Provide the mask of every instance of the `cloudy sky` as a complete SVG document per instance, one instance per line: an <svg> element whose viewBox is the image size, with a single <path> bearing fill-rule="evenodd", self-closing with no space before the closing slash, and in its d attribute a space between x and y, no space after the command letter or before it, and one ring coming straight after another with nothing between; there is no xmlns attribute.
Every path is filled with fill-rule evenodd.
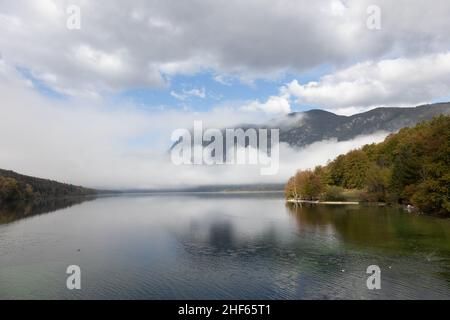
<svg viewBox="0 0 450 320"><path fill-rule="evenodd" d="M192 125L194 119L204 120L211 126L263 121L284 113L320 108L347 115L382 106L411 106L425 103L450 100L450 3L446 0L328 0L235 0L153 0L110 1L82 0L0 0L0 163L0 167L35 175L94 186L155 186L161 184L159 173L170 174L172 169L156 170L157 163L151 162L170 142L170 133L174 128ZM68 10L74 5L80 8L81 29L69 29L67 24L75 12ZM180 184L200 175L190 171L180 175ZM226 173L227 182L235 181Z"/></svg>

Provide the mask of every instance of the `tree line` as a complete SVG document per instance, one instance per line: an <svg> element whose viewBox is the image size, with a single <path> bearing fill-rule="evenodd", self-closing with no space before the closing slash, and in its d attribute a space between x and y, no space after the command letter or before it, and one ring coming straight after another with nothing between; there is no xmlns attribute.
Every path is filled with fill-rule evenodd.
<svg viewBox="0 0 450 320"><path fill-rule="evenodd" d="M95 190L58 182L50 180L37 178L23 175L10 171L0 169L0 203L5 202L9 202L27 200L38 198L52 198L70 196L78 196L94 194L98 192Z"/></svg>
<svg viewBox="0 0 450 320"><path fill-rule="evenodd" d="M423 213L450 216L450 116L439 116L430 121L421 123L414 127L401 129L398 133L389 135L383 143L368 145L340 156L326 165L317 167L313 170L300 171L287 182L285 189L285 194L287 199L318 200L330 200L334 201L347 200L352 197L360 201L412 205Z"/></svg>

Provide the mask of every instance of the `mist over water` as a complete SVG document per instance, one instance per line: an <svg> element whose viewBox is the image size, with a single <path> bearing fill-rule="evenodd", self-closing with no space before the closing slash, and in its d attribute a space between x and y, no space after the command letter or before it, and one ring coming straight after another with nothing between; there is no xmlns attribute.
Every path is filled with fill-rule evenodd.
<svg viewBox="0 0 450 320"><path fill-rule="evenodd" d="M100 198L71 206L52 207L57 211L47 213L41 208L38 215L19 215L14 219L6 219L11 211L1 211L0 240L0 298L65 299L79 298L88 299L134 299L382 299L450 298L450 221L412 215L393 208L348 206L286 206L281 194L178 194L174 195L131 195ZM66 267L73 264L81 266L82 290L69 291L66 287ZM381 268L382 290L369 291L366 286L366 267L376 264Z"/></svg>

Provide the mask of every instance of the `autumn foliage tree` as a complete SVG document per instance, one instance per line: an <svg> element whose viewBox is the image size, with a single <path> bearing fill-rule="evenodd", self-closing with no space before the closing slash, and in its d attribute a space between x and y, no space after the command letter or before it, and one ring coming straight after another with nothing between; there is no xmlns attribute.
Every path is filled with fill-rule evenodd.
<svg viewBox="0 0 450 320"><path fill-rule="evenodd" d="M290 179L286 187L285 193L288 198L306 200L318 200L323 192L324 188L321 177L319 174L310 170L304 171L299 171L294 177Z"/></svg>
<svg viewBox="0 0 450 320"><path fill-rule="evenodd" d="M33 191L31 186L27 184L22 186L16 179L12 178L4 177L0 176L0 202L21 200L22 199L27 199L33 196Z"/></svg>

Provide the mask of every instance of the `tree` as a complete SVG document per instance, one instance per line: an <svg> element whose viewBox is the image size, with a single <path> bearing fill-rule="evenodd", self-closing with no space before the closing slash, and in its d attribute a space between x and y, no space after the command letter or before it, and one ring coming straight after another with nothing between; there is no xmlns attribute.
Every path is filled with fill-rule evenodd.
<svg viewBox="0 0 450 320"><path fill-rule="evenodd" d="M17 200L21 198L21 193L18 182L14 179L12 178L8 178L0 177L0 200L7 201Z"/></svg>
<svg viewBox="0 0 450 320"><path fill-rule="evenodd" d="M323 200L328 201L345 201L346 199L344 195L344 188L337 186L328 185L326 186L325 187L325 192L323 195Z"/></svg>
<svg viewBox="0 0 450 320"><path fill-rule="evenodd" d="M295 190L298 194L297 193L297 198L305 200L315 200L319 199L321 194L323 191L323 186L322 181L320 176L312 171L308 170L306 171L300 171L295 175L294 180Z"/></svg>
<svg viewBox="0 0 450 320"><path fill-rule="evenodd" d="M418 185L415 191L410 200L415 207L419 208L422 212L429 213L436 213L438 214L442 212L444 199L442 195L444 190L442 190L440 185L438 181L434 180L426 180Z"/></svg>
<svg viewBox="0 0 450 320"><path fill-rule="evenodd" d="M376 164L372 163L369 168L366 175L366 187L365 200L371 202L389 202L389 187L391 179L392 174L390 169L381 167Z"/></svg>
<svg viewBox="0 0 450 320"><path fill-rule="evenodd" d="M340 186L349 189L361 189L364 187L368 168L370 163L368 156L363 150L353 150L347 154L340 156L329 165L328 181L333 185Z"/></svg>
<svg viewBox="0 0 450 320"><path fill-rule="evenodd" d="M397 149L394 161L392 170L393 174L391 186L396 193L400 199L404 200L409 197L403 193L405 187L415 184L421 179L421 168L422 164L420 158L414 150L412 146L402 145Z"/></svg>
<svg viewBox="0 0 450 320"><path fill-rule="evenodd" d="M295 188L294 177L291 177L285 187L285 198L288 199L296 199L297 197L297 193L296 195Z"/></svg>

